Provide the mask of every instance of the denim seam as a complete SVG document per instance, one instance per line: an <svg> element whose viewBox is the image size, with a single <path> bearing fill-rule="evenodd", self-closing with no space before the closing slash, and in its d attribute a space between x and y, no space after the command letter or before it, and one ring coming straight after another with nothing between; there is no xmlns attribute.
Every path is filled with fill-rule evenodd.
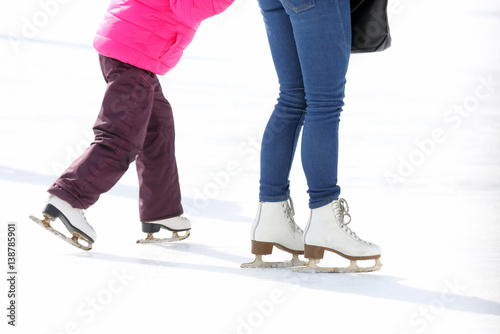
<svg viewBox="0 0 500 334"><path fill-rule="evenodd" d="M294 156L296 152L297 143L300 133L302 129L302 125L305 117L305 112L303 112L297 123L295 127L294 136L294 143L288 165L288 171L287 180L289 179L292 165Z"/></svg>
<svg viewBox="0 0 500 334"><path fill-rule="evenodd" d="M310 205L310 207L311 209L318 208L322 206L326 205L336 200L338 200L338 197L332 197L322 201L322 202L315 205Z"/></svg>
<svg viewBox="0 0 500 334"><path fill-rule="evenodd" d="M289 196L281 197L273 197L259 196L260 199L275 200L288 200L289 198Z"/></svg>
<svg viewBox="0 0 500 334"><path fill-rule="evenodd" d="M311 0L308 4L299 8L293 7L295 6L291 4L285 0L282 0L283 3L292 10L296 13L299 13L315 6L315 0Z"/></svg>
<svg viewBox="0 0 500 334"><path fill-rule="evenodd" d="M346 32L344 29L342 34L344 41L344 42L346 45L350 43L349 42L347 39ZM344 50L347 57L349 60L350 54L350 48L347 48ZM340 5L337 1L337 7L339 11L340 14L341 12L341 10ZM343 15L339 15L342 22L342 26L344 26L344 20L342 16Z"/></svg>
<svg viewBox="0 0 500 334"><path fill-rule="evenodd" d="M293 158L295 153L296 145L292 148L288 162L288 171L287 180L289 179L289 175L291 170L291 167L293 162ZM296 125L294 133L295 133L294 140L294 144L298 137L298 133L300 133L301 126L299 125L301 124L303 119L304 119L304 115L302 115L300 119L298 121ZM276 199L280 199L287 200L290 196L288 195L284 197L273 198L260 196L261 198Z"/></svg>

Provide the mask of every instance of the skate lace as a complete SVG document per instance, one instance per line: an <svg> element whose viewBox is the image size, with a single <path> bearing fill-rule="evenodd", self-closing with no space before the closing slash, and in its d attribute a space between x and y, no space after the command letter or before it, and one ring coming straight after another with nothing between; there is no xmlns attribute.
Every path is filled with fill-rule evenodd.
<svg viewBox="0 0 500 334"><path fill-rule="evenodd" d="M286 217L289 224L293 227L295 232L302 233L303 233L303 230L295 223L294 218L295 213L292 199L290 197L289 200L284 203L283 204L283 208L285 216Z"/></svg>
<svg viewBox="0 0 500 334"><path fill-rule="evenodd" d="M334 202L333 209L334 209L334 213L341 228L346 232L357 240L364 243L368 243L359 237L358 237L355 232L352 231L348 226L351 222L351 217L349 213L349 207L346 200L342 198L338 199L340 200ZM348 221L345 221L346 216L348 219Z"/></svg>

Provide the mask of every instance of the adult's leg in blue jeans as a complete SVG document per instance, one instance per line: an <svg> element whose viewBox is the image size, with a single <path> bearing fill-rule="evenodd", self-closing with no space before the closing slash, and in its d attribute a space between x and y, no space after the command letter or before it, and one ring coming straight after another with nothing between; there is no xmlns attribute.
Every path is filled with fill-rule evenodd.
<svg viewBox="0 0 500 334"><path fill-rule="evenodd" d="M281 180L285 174L287 182L291 161L270 157L278 152L294 152L299 129L288 122L283 122L283 117L273 117L275 113L283 114L282 109L295 111L305 105L307 111L304 116L305 123L302 138L302 162L308 184L311 208L322 206L338 198L341 189L337 184L338 147L338 123L343 104L345 78L350 52L350 12L348 0L323 1L301 0L277 1L279 0L259 0L262 9L281 89L280 97L292 95L298 99L301 85L305 99L301 104L295 99L280 99L266 128L283 129L273 137L284 137L296 130L295 142L290 146L290 140L274 140L267 142L264 136L261 161L264 166L261 170L261 201L262 197L263 183L277 191L278 186L267 181L273 174L268 172L273 170L277 180ZM290 85L283 85L294 77L296 81L299 75L303 78L301 84L297 81ZM287 25L283 15L289 17ZM301 119L296 115L293 119Z"/></svg>
<svg viewBox="0 0 500 334"><path fill-rule="evenodd" d="M280 90L278 101L267 125L263 137L261 153L260 202L276 202L283 201L289 198L289 175L298 138L303 124L303 120L306 109L306 105L302 74L290 20L281 3L277 0L258 0L261 8L274 63L278 75Z"/></svg>

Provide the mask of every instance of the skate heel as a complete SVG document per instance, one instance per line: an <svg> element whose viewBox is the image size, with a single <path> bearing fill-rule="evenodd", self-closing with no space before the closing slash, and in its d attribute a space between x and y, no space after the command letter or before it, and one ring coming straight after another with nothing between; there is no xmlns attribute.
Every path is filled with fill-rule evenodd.
<svg viewBox="0 0 500 334"><path fill-rule="evenodd" d="M293 251L283 247L277 244L266 242L262 242L251 240L251 251L255 256L255 260L250 263L245 263L241 265L241 268L278 268L293 267L304 266L307 264L304 262L299 260L298 255L303 253L300 251ZM280 262L265 262L262 260L262 256L272 254L272 250L273 246L277 247L292 254L292 258L290 261Z"/></svg>
<svg viewBox="0 0 500 334"><path fill-rule="evenodd" d="M151 223L142 223L142 231L145 233L155 233L159 232L162 226L162 225Z"/></svg>
<svg viewBox="0 0 500 334"><path fill-rule="evenodd" d="M273 243L254 241L256 240L251 240L251 253L255 255L268 255L272 253Z"/></svg>
<svg viewBox="0 0 500 334"><path fill-rule="evenodd" d="M322 247L309 245L305 244L304 257L310 259L323 259L324 255L325 248Z"/></svg>
<svg viewBox="0 0 500 334"><path fill-rule="evenodd" d="M44 217L48 218L50 221L54 221L57 218L59 218L64 215L62 215L61 211L51 204L47 204L42 212Z"/></svg>

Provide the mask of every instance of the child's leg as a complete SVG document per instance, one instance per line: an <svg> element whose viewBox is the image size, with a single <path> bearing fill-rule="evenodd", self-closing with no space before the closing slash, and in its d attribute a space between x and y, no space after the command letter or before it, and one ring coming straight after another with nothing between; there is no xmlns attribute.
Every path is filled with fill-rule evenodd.
<svg viewBox="0 0 500 334"><path fill-rule="evenodd" d="M156 75L113 59L101 56L100 60L103 74L108 85L103 101L101 110L94 126L95 140L87 150L77 159L72 164L54 184L49 188L48 192L71 204L73 208L85 209L95 203L101 194L110 190L126 171L129 165L136 157L138 153L142 150L153 105L154 87L158 82Z"/></svg>
<svg viewBox="0 0 500 334"><path fill-rule="evenodd" d="M176 163L174 139L175 135L174 126L174 121L170 104L163 95L159 82L155 87L155 91L153 107L147 130L147 133L142 152L141 151L137 157L136 163L140 187L139 201L140 218L142 222L150 222L173 217L179 216L183 213L177 167Z"/></svg>

